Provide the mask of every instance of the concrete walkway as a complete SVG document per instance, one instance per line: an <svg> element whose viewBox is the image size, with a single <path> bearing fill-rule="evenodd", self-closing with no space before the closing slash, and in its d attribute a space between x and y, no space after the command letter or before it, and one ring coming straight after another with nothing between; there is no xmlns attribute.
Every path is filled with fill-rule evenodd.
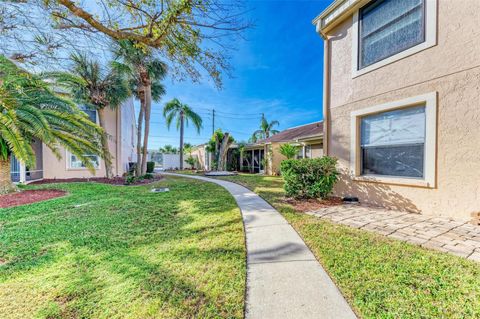
<svg viewBox="0 0 480 319"><path fill-rule="evenodd" d="M347 205L342 205L324 208L307 213L320 218L329 219L334 222L347 225L353 227L378 233L393 238L404 241L424 247L450 253L459 256L475 261L480 262L480 227L469 224L467 220L454 220L449 218L424 215L410 213L365 206Z"/></svg>
<svg viewBox="0 0 480 319"><path fill-rule="evenodd" d="M288 223L282 215L256 194L244 187L231 182L197 176L163 173L165 175L180 176L215 183L227 189L234 197L242 213L245 227L247 252L247 282L246 319L276 319L289 318L296 319L323 318L341 319L357 318L335 285L298 234Z"/></svg>

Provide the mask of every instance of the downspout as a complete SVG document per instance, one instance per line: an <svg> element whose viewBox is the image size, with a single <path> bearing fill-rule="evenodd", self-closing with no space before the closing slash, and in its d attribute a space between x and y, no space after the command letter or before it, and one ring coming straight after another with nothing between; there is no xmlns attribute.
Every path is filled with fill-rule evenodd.
<svg viewBox="0 0 480 319"><path fill-rule="evenodd" d="M121 147L122 143L121 128L122 123L121 122L121 112L120 107L117 108L116 117L116 129L117 133L116 144L116 176L120 176L124 173L122 172L124 171L120 172L121 162ZM122 169L123 171L123 166Z"/></svg>
<svg viewBox="0 0 480 319"><path fill-rule="evenodd" d="M316 32L321 36L324 41L324 63L323 86L323 116L324 120L323 145L323 149L324 155L328 156L330 153L330 118L329 114L330 104L330 42L326 34L323 33L321 29L321 19L316 24Z"/></svg>

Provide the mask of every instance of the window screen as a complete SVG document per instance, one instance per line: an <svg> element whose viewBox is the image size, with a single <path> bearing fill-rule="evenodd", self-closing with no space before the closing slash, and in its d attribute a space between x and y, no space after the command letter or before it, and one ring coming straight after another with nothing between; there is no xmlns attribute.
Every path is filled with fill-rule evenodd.
<svg viewBox="0 0 480 319"><path fill-rule="evenodd" d="M362 167L362 174L366 175L370 174L392 176L422 178L424 177L424 163L425 129L426 120L425 111L425 106L418 106L405 109L390 111L370 116L363 117L361 120L361 145Z"/></svg>
<svg viewBox="0 0 480 319"><path fill-rule="evenodd" d="M363 68L416 45L425 41L425 0L376 0L371 3L360 10L359 45L359 69Z"/></svg>

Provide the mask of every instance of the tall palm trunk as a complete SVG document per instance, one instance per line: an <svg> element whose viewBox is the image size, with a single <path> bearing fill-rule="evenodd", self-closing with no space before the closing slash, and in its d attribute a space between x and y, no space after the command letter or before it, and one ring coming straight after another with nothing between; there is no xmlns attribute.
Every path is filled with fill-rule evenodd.
<svg viewBox="0 0 480 319"><path fill-rule="evenodd" d="M108 137L106 131L105 110L105 106L104 108L100 108L98 109L98 113L100 125L103 129L104 131L101 135L101 139L103 158L105 165L106 177L108 178L112 178L113 174L112 163L112 158L109 149L108 141Z"/></svg>
<svg viewBox="0 0 480 319"><path fill-rule="evenodd" d="M182 110L180 113L180 169L183 170L183 159L184 137L184 113Z"/></svg>
<svg viewBox="0 0 480 319"><path fill-rule="evenodd" d="M11 157L9 154L6 160L2 159L0 159L0 194L4 194L16 191L16 186L12 183L11 178Z"/></svg>
<svg viewBox="0 0 480 319"><path fill-rule="evenodd" d="M147 79L144 84L145 100L145 119L144 142L143 146L142 165L142 174L146 174L147 168L147 159L148 145L150 125L151 109L152 96L151 95L151 83L149 79Z"/></svg>
<svg viewBox="0 0 480 319"><path fill-rule="evenodd" d="M142 129L144 117L145 109L145 93L143 87L142 89L142 93L141 91L139 95L140 97L140 102L141 104L138 118L137 131L137 161L135 170L136 176L140 176L142 173Z"/></svg>

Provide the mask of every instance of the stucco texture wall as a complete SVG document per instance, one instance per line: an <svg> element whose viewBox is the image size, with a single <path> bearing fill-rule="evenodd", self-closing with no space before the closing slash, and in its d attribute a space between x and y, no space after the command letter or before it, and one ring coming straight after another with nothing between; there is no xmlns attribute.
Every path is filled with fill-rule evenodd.
<svg viewBox="0 0 480 319"><path fill-rule="evenodd" d="M468 217L470 213L480 211L480 154L478 150L480 135L480 30L477 25L480 20L480 1L474 0L453 1L449 0L438 0L437 45L356 78L352 78L352 18L348 19L331 32L330 65L330 118L329 155L338 157L343 176L335 189L335 195L357 195L362 202L426 214L456 217ZM351 112L376 105L403 99L436 91L438 95L436 182L435 188L426 188L354 181L350 177L349 168L350 164Z"/></svg>
<svg viewBox="0 0 480 319"><path fill-rule="evenodd" d="M44 178L49 179L83 178L98 177L106 177L104 161L100 159L100 167L95 172L95 174L90 173L87 169L72 169L68 168L67 163L68 159L67 154L68 153L65 149L61 148L60 153L63 157L61 159L57 159L53 152L44 145L43 146L43 160ZM121 148L117 148L117 138L118 134L117 127L117 110L106 109L106 128L109 138L109 149L113 158L112 162L114 175L121 176L125 171L122 159L119 160L117 165L116 156L121 156Z"/></svg>

